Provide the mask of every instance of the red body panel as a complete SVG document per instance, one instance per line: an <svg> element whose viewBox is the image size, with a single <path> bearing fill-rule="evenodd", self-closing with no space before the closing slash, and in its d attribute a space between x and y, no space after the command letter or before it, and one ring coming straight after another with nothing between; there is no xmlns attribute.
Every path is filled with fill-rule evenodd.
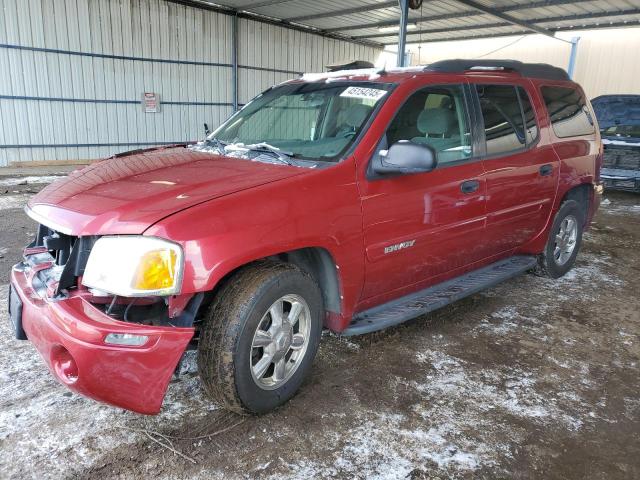
<svg viewBox="0 0 640 480"><path fill-rule="evenodd" d="M487 182L487 228L485 239L490 255L497 255L511 251L536 237L544 228L550 216L556 196L559 174L559 161L552 144L546 119L546 110L538 92L527 79L513 80L488 77L474 76L471 83L504 83L519 85L526 89L535 111L539 132L537 141L530 148L507 155L483 159ZM551 166L552 172L549 176L540 176L540 169L544 165Z"/></svg>
<svg viewBox="0 0 640 480"><path fill-rule="evenodd" d="M347 160L331 168L320 170L310 170L277 165L271 168L301 170L303 174L272 184L265 185L199 205L171 216L148 229L144 234L168 238L183 245L185 253L185 270L182 292L210 291L224 275L240 266L255 260L280 253L307 247L322 247L330 253L340 273L340 279L344 322L348 322L363 285L363 253L361 227L362 216L353 163Z"/></svg>
<svg viewBox="0 0 640 480"><path fill-rule="evenodd" d="M402 83L379 113L377 121L367 133L356 152L358 168L358 183L362 200L363 239L366 256L366 279L359 310L422 288L437 276L485 257L483 242L470 242L469 238L481 239L485 228L485 201L486 189L482 162L473 162L435 170L427 173L371 180L367 178L367 166L381 137L400 106L413 92L427 85L447 83L440 75L413 78ZM460 184L467 180L477 180L481 182L478 191L472 194L462 194ZM385 247L413 241L412 247L385 254Z"/></svg>
<svg viewBox="0 0 640 480"><path fill-rule="evenodd" d="M411 73L387 74L379 80L398 84L347 157L331 167L314 169L263 163L190 151L182 147L159 149L99 162L47 187L28 204L35 215L74 235L143 234L166 238L183 246L185 265L181 294L168 303L173 315L184 308L192 294L212 290L221 279L235 269L258 259L303 248L321 248L330 254L336 266L340 310L327 312L327 326L336 331L344 330L354 314L518 252L537 254L544 248L551 222L566 192L581 184L593 185L597 179L596 159L600 151L600 135L559 140L553 133L539 90L541 84L568 84L525 79L515 74L482 74ZM421 174L379 179L367 178L368 164L389 122L410 93L426 84L507 82L527 89L538 116L539 140L527 150L497 158L479 159ZM157 413L172 371L194 331L190 329L145 327L110 319L78 295L58 301L38 297L25 276L14 270L12 280L24 303L24 326L28 336L60 379L51 359L60 346L69 351L78 365L79 375L69 387L90 397L143 413ZM114 347L103 344L104 334L114 331L148 334L153 340L145 347ZM467 180L478 180L478 191L463 195L459 185ZM590 193L589 219L597 207L598 196ZM552 175L540 177L540 166L551 165ZM411 248L384 249L412 241Z"/></svg>

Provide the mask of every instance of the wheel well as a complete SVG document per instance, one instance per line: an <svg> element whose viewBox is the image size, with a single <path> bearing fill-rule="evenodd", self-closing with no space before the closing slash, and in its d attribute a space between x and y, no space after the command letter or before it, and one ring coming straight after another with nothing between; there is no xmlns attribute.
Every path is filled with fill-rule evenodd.
<svg viewBox="0 0 640 480"><path fill-rule="evenodd" d="M589 184L581 184L570 189L565 195L562 201L562 203L567 200L573 200L580 204L583 208L585 221L587 221L588 212L587 210L589 206L590 202L590 195L593 187Z"/></svg>
<svg viewBox="0 0 640 480"><path fill-rule="evenodd" d="M293 264L311 274L320 287L323 297L325 309L332 312L337 313L341 313L341 302L338 268L332 256L326 249L318 247L310 247L281 253L270 258L280 261Z"/></svg>
<svg viewBox="0 0 640 480"><path fill-rule="evenodd" d="M338 268L332 256L326 249L319 247L309 247L286 252L267 257L268 259L295 265L310 274L318 284L321 290L326 311L341 313L341 300ZM236 273L240 270L263 258L241 266L227 273L217 284L214 289L206 294L201 310L205 310L219 291L227 282L232 280Z"/></svg>

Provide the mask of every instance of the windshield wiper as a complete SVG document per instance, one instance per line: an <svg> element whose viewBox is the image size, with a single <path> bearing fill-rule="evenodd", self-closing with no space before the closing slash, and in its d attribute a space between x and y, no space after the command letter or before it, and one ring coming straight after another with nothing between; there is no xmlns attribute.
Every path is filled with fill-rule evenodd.
<svg viewBox="0 0 640 480"><path fill-rule="evenodd" d="M212 146L217 149L219 153L224 155L226 153L225 148L228 144L214 137L210 137L212 138L205 138L204 142L207 146L208 145Z"/></svg>
<svg viewBox="0 0 640 480"><path fill-rule="evenodd" d="M251 151L262 153L271 154L275 158L285 164L290 165L297 165L292 161L291 157L293 157L293 152L289 152L283 151L273 146L266 143L257 143L259 144L246 145L243 147Z"/></svg>

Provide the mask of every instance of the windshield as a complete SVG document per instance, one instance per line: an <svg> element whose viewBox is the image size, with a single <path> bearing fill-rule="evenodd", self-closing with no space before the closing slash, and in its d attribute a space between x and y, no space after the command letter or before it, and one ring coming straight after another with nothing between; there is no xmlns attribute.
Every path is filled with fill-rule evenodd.
<svg viewBox="0 0 640 480"><path fill-rule="evenodd" d="M337 161L355 140L378 103L386 97L392 85L369 82L335 82L333 83L309 83L287 84L271 89L257 97L208 137L209 141L215 140L229 146L234 144L247 146L256 145L275 147L291 157L317 161Z"/></svg>
<svg viewBox="0 0 640 480"><path fill-rule="evenodd" d="M615 137L636 138L640 138L640 125L618 125L603 129L602 128L601 132L603 136Z"/></svg>

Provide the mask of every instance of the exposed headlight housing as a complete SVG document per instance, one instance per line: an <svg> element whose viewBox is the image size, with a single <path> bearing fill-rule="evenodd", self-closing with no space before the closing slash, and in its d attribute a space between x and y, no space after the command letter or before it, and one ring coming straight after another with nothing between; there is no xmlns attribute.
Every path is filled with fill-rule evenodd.
<svg viewBox="0 0 640 480"><path fill-rule="evenodd" d="M119 296L132 297L173 295L179 293L181 287L183 267L183 254L181 246L159 238L140 236L106 236L98 239L92 248L82 280L83 285Z"/></svg>

